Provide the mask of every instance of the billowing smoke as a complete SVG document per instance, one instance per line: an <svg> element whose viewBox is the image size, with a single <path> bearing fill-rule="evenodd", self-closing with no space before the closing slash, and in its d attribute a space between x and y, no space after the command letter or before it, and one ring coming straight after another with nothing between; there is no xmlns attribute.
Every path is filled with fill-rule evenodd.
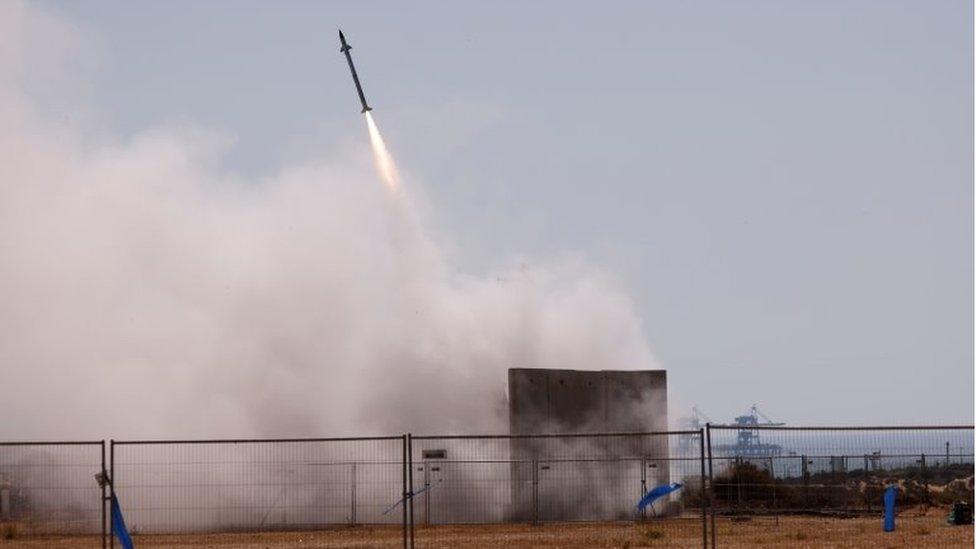
<svg viewBox="0 0 976 549"><path fill-rule="evenodd" d="M190 126L150 128L124 140L100 132L97 113L71 125L39 106L29 76L42 69L57 74L67 52L38 56L32 48L70 27L59 18L7 1L0 6L0 305L0 438L85 438L330 435L367 433L504 431L506 368L533 367L632 369L654 367L630 301L603 274L580 261L542 258L481 276L460 275L447 263L439 245L447 237L431 234L413 204L420 189L409 177L398 193L391 193L357 152L324 150L320 158L282 168L274 177L247 181L220 168L226 142L214 133Z"/></svg>

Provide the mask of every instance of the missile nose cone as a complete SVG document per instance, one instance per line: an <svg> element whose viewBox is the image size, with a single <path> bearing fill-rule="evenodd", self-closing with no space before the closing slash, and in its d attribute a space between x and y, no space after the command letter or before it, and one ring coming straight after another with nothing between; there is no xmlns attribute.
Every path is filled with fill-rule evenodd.
<svg viewBox="0 0 976 549"><path fill-rule="evenodd" d="M344 43L345 43L345 38L343 33L340 28L339 32L339 36L341 41Z"/></svg>

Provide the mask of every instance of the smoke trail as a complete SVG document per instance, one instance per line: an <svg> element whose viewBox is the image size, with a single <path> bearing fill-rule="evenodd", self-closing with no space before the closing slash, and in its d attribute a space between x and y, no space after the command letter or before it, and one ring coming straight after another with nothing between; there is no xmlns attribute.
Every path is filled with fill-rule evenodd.
<svg viewBox="0 0 976 549"><path fill-rule="evenodd" d="M506 369L510 367L641 369L655 366L630 300L604 273L575 258L523 258L495 271L471 275L456 272L438 242L450 239L432 233L409 198L423 188L399 189L396 202L348 150L286 166L270 177L252 181L219 169L227 140L212 132L186 126L149 128L125 139L108 137L98 124L67 126L58 112L46 115L23 89L46 59L72 68L85 48L68 39L78 26L19 2L0 2L0 249L0 377L2 384L0 438L120 438L337 435L375 433L504 431ZM396 190L397 174L372 120L367 117L380 171L388 187ZM86 86L58 82L65 95ZM40 56L31 48L53 48Z"/></svg>
<svg viewBox="0 0 976 549"><path fill-rule="evenodd" d="M378 171L390 190L397 190L399 183L399 177L392 156L388 151L371 113L368 110L365 114L375 163Z"/></svg>

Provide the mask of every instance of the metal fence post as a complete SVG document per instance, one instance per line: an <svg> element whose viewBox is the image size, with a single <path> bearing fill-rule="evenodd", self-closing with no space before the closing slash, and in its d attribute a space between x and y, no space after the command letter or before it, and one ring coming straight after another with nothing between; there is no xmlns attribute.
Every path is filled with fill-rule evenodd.
<svg viewBox="0 0 976 549"><path fill-rule="evenodd" d="M101 541L102 549L106 549L107 545L106 504L106 490L107 484L101 481ZM104 475L106 471L106 459L105 440L101 440L101 469L100 473Z"/></svg>
<svg viewBox="0 0 976 549"><path fill-rule="evenodd" d="M741 509L743 496L742 491L742 482L741 475L743 467L742 466L743 462L741 457L737 455L734 462L736 482L737 492L736 512L738 513Z"/></svg>
<svg viewBox="0 0 976 549"><path fill-rule="evenodd" d="M109 466L109 478L110 506L115 505L115 495L114 488L115 484L114 463L114 453L115 443L114 439L111 439L109 453L110 457ZM110 520L109 525L109 544L110 548L114 549L115 543L114 520Z"/></svg>
<svg viewBox="0 0 976 549"><path fill-rule="evenodd" d="M700 461L700 475L701 479L700 494L701 519L702 523L702 532L703 548L707 549L708 543L708 533L706 504L708 504L706 489L705 443L705 433L703 428L699 428L699 435Z"/></svg>
<svg viewBox="0 0 976 549"><path fill-rule="evenodd" d="M532 461L532 489L533 511L533 523L539 523L539 505L538 482L539 475L538 474L538 460L534 459Z"/></svg>
<svg viewBox="0 0 976 549"><path fill-rule="evenodd" d="M424 499L425 525L430 526L430 494L429 489L430 485L429 472L429 464L425 458L423 461L424 485Z"/></svg>
<svg viewBox="0 0 976 549"><path fill-rule="evenodd" d="M408 520L406 500L408 496L407 482L408 468L409 466L407 454L407 436L405 433L402 437L402 495L403 499L402 512L402 536L404 549L408 549Z"/></svg>
<svg viewBox="0 0 976 549"><path fill-rule="evenodd" d="M646 477L647 463L646 456L641 455L641 492L639 496L639 500L644 497L647 492L647 486ZM640 514L642 519L646 518L646 508L641 508Z"/></svg>
<svg viewBox="0 0 976 549"><path fill-rule="evenodd" d="M409 495L408 493L409 513L410 549L412 549L415 543L414 522L413 482L413 470L412 433L407 433L407 447L409 470L408 477Z"/></svg>
<svg viewBox="0 0 976 549"><path fill-rule="evenodd" d="M775 524L779 526L779 513L776 512L777 506L777 484L775 463L773 456L768 459L771 483L772 497L772 506L775 516Z"/></svg>
<svg viewBox="0 0 976 549"><path fill-rule="evenodd" d="M352 526L356 526L356 500L357 478L357 463L353 462L351 465L351 497L350 520Z"/></svg>
<svg viewBox="0 0 976 549"><path fill-rule="evenodd" d="M711 545L713 549L716 547L715 515L713 473L713 465L710 422L705 425L708 453L708 486L710 515L711 537Z"/></svg>
<svg viewBox="0 0 976 549"><path fill-rule="evenodd" d="M809 463L806 455L805 454L801 456L801 471L803 482L803 506L805 510L808 508L808 497L810 478L808 467Z"/></svg>
<svg viewBox="0 0 976 549"><path fill-rule="evenodd" d="M921 455L921 470L924 488L925 488L925 500L926 504L930 504L930 499L929 484L928 473L926 463L926 456L923 452Z"/></svg>

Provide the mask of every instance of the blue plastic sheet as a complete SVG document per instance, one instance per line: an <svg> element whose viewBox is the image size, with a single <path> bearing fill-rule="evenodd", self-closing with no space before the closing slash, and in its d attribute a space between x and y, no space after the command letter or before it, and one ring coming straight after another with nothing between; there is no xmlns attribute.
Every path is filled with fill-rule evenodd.
<svg viewBox="0 0 976 549"><path fill-rule="evenodd" d="M134 546L124 521L120 506L117 499L113 493L111 500L111 517L114 533L117 538L124 549L133 549Z"/></svg>
<svg viewBox="0 0 976 549"><path fill-rule="evenodd" d="M670 483L670 484L658 486L649 491L638 503L637 506L638 510L644 510L647 506L652 504L656 500L680 489L684 486L680 483Z"/></svg>

